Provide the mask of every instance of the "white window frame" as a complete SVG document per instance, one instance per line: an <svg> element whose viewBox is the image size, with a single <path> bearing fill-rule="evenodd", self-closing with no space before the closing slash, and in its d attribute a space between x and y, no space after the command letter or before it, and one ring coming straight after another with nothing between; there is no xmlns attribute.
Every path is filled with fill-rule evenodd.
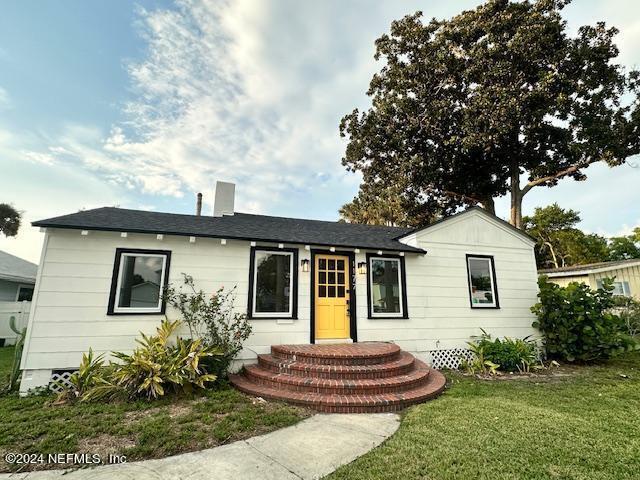
<svg viewBox="0 0 640 480"><path fill-rule="evenodd" d="M476 254L467 254L466 260L467 264L467 276L469 296L471 308L498 308L498 300L496 283L495 281L494 260L493 256ZM484 260L488 262L489 266L489 273L492 291L493 303L473 303L473 291L470 261L473 260Z"/></svg>
<svg viewBox="0 0 640 480"><path fill-rule="evenodd" d="M294 277L294 253L289 251L278 251L256 248L254 251L254 257L252 277L253 285L251 318L293 318L293 303L294 291L293 287ZM290 260L289 265L290 265L289 294L289 305L288 312L257 312L257 279L258 263L257 258L259 253L262 253L270 255L278 255L289 256Z"/></svg>
<svg viewBox="0 0 640 480"><path fill-rule="evenodd" d="M402 262L399 258L384 256L369 256L368 275L370 297L369 300L371 304L370 307L370 312L371 318L378 318L382 317L387 318L404 318L404 310L402 274ZM372 265L374 260L395 261L398 265L398 270L399 301L400 311L398 312L374 312L373 295L373 270Z"/></svg>
<svg viewBox="0 0 640 480"><path fill-rule="evenodd" d="M125 313L162 313L163 298L167 261L167 255L159 253L147 253L125 252L120 252L118 276L113 307L113 312L118 314ZM125 262L123 261L124 257L162 257L162 272L160 280L160 286L158 304L156 307L120 307L119 305L123 268Z"/></svg>
<svg viewBox="0 0 640 480"><path fill-rule="evenodd" d="M16 293L15 301L17 302L20 300L18 300L20 296L20 291L23 289L30 289L33 291L32 294L35 293L35 285L25 284L20 284Z"/></svg>

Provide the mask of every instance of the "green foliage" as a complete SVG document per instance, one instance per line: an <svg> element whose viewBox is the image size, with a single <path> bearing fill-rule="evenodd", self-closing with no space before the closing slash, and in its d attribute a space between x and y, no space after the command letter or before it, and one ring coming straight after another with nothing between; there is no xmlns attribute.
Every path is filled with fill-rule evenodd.
<svg viewBox="0 0 640 480"><path fill-rule="evenodd" d="M170 393L183 393L190 394L196 389L205 389L206 385L215 381L216 375L209 373L202 363L205 359L222 355L218 349L204 346L201 339L185 339L177 337L174 344L170 340L182 322L163 320L155 335L147 335L141 333L142 339L136 339L139 345L130 355L119 352L111 352L118 361L104 365L103 355L95 357L91 349L83 357L79 370L70 377L71 387L61 384L66 389L59 395L58 400L64 402L72 402L78 399L84 402L105 399L121 398L130 400L141 399L156 399Z"/></svg>
<svg viewBox="0 0 640 480"><path fill-rule="evenodd" d="M17 328L15 316L11 316L9 320L10 329L16 334L16 339L12 365L9 375L8 384L6 389L9 393L17 390L19 386L21 370L20 369L20 363L26 335L26 326L21 331Z"/></svg>
<svg viewBox="0 0 640 480"><path fill-rule="evenodd" d="M78 370L71 375L68 382L70 386L58 380L57 385L63 389L58 396L58 401L63 402L72 402L87 395L89 391L98 385L103 383L105 375L104 356L103 354L96 356L90 347L88 354L83 353L82 360Z"/></svg>
<svg viewBox="0 0 640 480"><path fill-rule="evenodd" d="M528 337L521 339L512 339L508 337L492 339L491 335L482 330L482 335L472 342L467 342L474 359L462 362L461 368L472 374L477 372L494 374L498 371L509 372L529 372L530 368L538 362L537 347L536 343Z"/></svg>
<svg viewBox="0 0 640 480"><path fill-rule="evenodd" d="M0 203L0 233L4 234L7 237L14 237L17 235L21 221L21 213L15 209L12 205L4 203Z"/></svg>
<svg viewBox="0 0 640 480"><path fill-rule="evenodd" d="M640 336L640 301L637 300L631 297L618 296L614 297L614 310L626 326L629 335L636 337Z"/></svg>
<svg viewBox="0 0 640 480"><path fill-rule="evenodd" d="M350 202L342 206L339 211L341 218L351 223L375 225L400 226L416 226L428 220L418 218L408 214L409 206L405 205L402 195L402 190L398 188L389 188L379 191L375 191L370 188L362 188L354 199Z"/></svg>
<svg viewBox="0 0 640 480"><path fill-rule="evenodd" d="M189 328L192 338L202 338L206 345L214 348L222 354L208 360L209 371L215 371L218 376L224 376L232 360L240 351L244 342L251 334L252 328L247 318L246 314L234 312L235 287L226 293L222 287L212 295L196 289L193 278L183 273L183 283L179 289L171 285L167 289L165 295L167 303L177 309L181 314L182 318Z"/></svg>
<svg viewBox="0 0 640 480"><path fill-rule="evenodd" d="M618 237L611 237L609 245L609 260L622 260L640 258L640 227L636 227L631 235Z"/></svg>
<svg viewBox="0 0 640 480"><path fill-rule="evenodd" d="M638 97L638 72L628 72L615 62L619 52L613 40L617 30L602 23L581 27L573 34L560 14L568 1L523 1L489 0L450 19L423 21L421 11L393 22L389 33L377 38L375 58L383 65L373 77L367 93L371 98L371 108L361 113L357 108L341 119L340 134L348 139L343 166L363 174L363 185L377 193L399 184L403 203L420 216L451 214L463 205L481 204L491 210L492 197L511 194L513 224L520 228L522 198L534 187L556 185L561 178L586 179L585 168L601 160L611 166L620 165L630 156L640 152ZM528 177L521 188L520 178L525 171Z"/></svg>
<svg viewBox="0 0 640 480"><path fill-rule="evenodd" d="M587 362L609 358L639 346L628 334L623 320L611 311L614 306L612 279L603 279L603 288L595 291L585 284L573 282L566 287L561 287L542 276L539 280L539 302L531 308L538 318L532 325L541 331L544 337L544 346L549 357L563 360Z"/></svg>
<svg viewBox="0 0 640 480"><path fill-rule="evenodd" d="M594 263L608 260L609 256L606 238L593 234L585 234L575 226L581 221L579 212L570 209L566 210L555 203L546 207L537 207L534 211L534 215L522 218L525 231L536 239L536 257L539 268L555 268L578 264Z"/></svg>

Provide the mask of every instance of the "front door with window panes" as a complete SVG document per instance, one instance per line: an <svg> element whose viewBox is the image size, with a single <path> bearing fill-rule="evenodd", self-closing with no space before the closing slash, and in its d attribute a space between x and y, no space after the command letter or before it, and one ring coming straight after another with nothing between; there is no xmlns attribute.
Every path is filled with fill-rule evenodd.
<svg viewBox="0 0 640 480"><path fill-rule="evenodd" d="M348 266L349 258L345 256L329 255L316 255L315 263L315 339L346 339L350 337L349 291Z"/></svg>

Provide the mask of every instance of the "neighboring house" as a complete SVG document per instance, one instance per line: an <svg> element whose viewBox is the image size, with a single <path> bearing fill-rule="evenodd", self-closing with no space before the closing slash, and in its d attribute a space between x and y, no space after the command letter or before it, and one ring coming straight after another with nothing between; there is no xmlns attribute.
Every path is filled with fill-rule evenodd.
<svg viewBox="0 0 640 480"><path fill-rule="evenodd" d="M593 289L600 288L602 284L602 279L607 278L615 278L614 285L614 295L632 296L640 300L640 259L632 259L628 260L605 262L552 269L545 269L539 270L539 274L547 276L553 282L565 287L572 282L579 282L587 284Z"/></svg>
<svg viewBox="0 0 640 480"><path fill-rule="evenodd" d="M0 344L4 345L14 343L16 335L10 327L10 317L15 317L17 327L22 328L26 326L33 294L37 270L37 265L2 251L0 251Z"/></svg>
<svg viewBox="0 0 640 480"><path fill-rule="evenodd" d="M34 289L37 270L37 265L2 251L0 251L0 302L31 301Z"/></svg>
<svg viewBox="0 0 640 480"><path fill-rule="evenodd" d="M245 364L255 362L258 353L268 353L271 345L334 342L391 341L437 366L456 364L468 340L483 328L493 335L522 337L536 333L531 325L535 318L529 310L537 299L537 275L532 238L482 209L473 208L418 230L234 213L234 185L218 182L213 216L183 215L102 207L33 223L45 231L42 257L22 362L22 390L47 384L55 371L76 369L83 353L91 347L95 352L131 351L140 332L153 332L166 312L158 286L181 282L182 271L194 277L197 287L213 293L222 286L236 289L235 309L248 314L254 330L237 359ZM171 319L177 312L166 310Z"/></svg>

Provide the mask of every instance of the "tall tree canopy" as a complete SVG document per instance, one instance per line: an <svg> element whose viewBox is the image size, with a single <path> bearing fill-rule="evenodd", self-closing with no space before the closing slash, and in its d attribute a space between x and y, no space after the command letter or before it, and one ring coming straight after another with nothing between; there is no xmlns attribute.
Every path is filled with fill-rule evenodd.
<svg viewBox="0 0 640 480"><path fill-rule="evenodd" d="M537 240L536 251L536 257L539 268L554 268L607 261L640 258L640 227L635 228L633 235L607 238L596 234L586 234L576 226L581 220L579 212L569 209L564 209L555 203L546 207L537 207L532 215L523 218L524 230Z"/></svg>
<svg viewBox="0 0 640 480"><path fill-rule="evenodd" d="M373 106L365 112L355 110L343 118L340 125L341 136L349 138L342 164L350 170L362 172L368 196L394 186L401 186L401 203L412 212L423 212L421 218L451 213L461 206L480 204L492 212L494 196L511 195L511 224L522 228L522 198L535 186L555 186L562 177L584 180L586 167L602 160L611 166L620 165L630 156L640 152L640 112L638 108L638 71L627 72L614 61L619 52L612 39L618 31L601 23L580 28L575 37L570 36L560 13L569 0L508 1L490 0L475 9L446 20L422 21L420 12L391 23L391 32L377 39L375 58L385 64L373 77L368 92Z"/></svg>
<svg viewBox="0 0 640 480"><path fill-rule="evenodd" d="M11 205L3 203L0 203L0 233L1 233L8 237L13 237L17 235L20 226L21 214Z"/></svg>

